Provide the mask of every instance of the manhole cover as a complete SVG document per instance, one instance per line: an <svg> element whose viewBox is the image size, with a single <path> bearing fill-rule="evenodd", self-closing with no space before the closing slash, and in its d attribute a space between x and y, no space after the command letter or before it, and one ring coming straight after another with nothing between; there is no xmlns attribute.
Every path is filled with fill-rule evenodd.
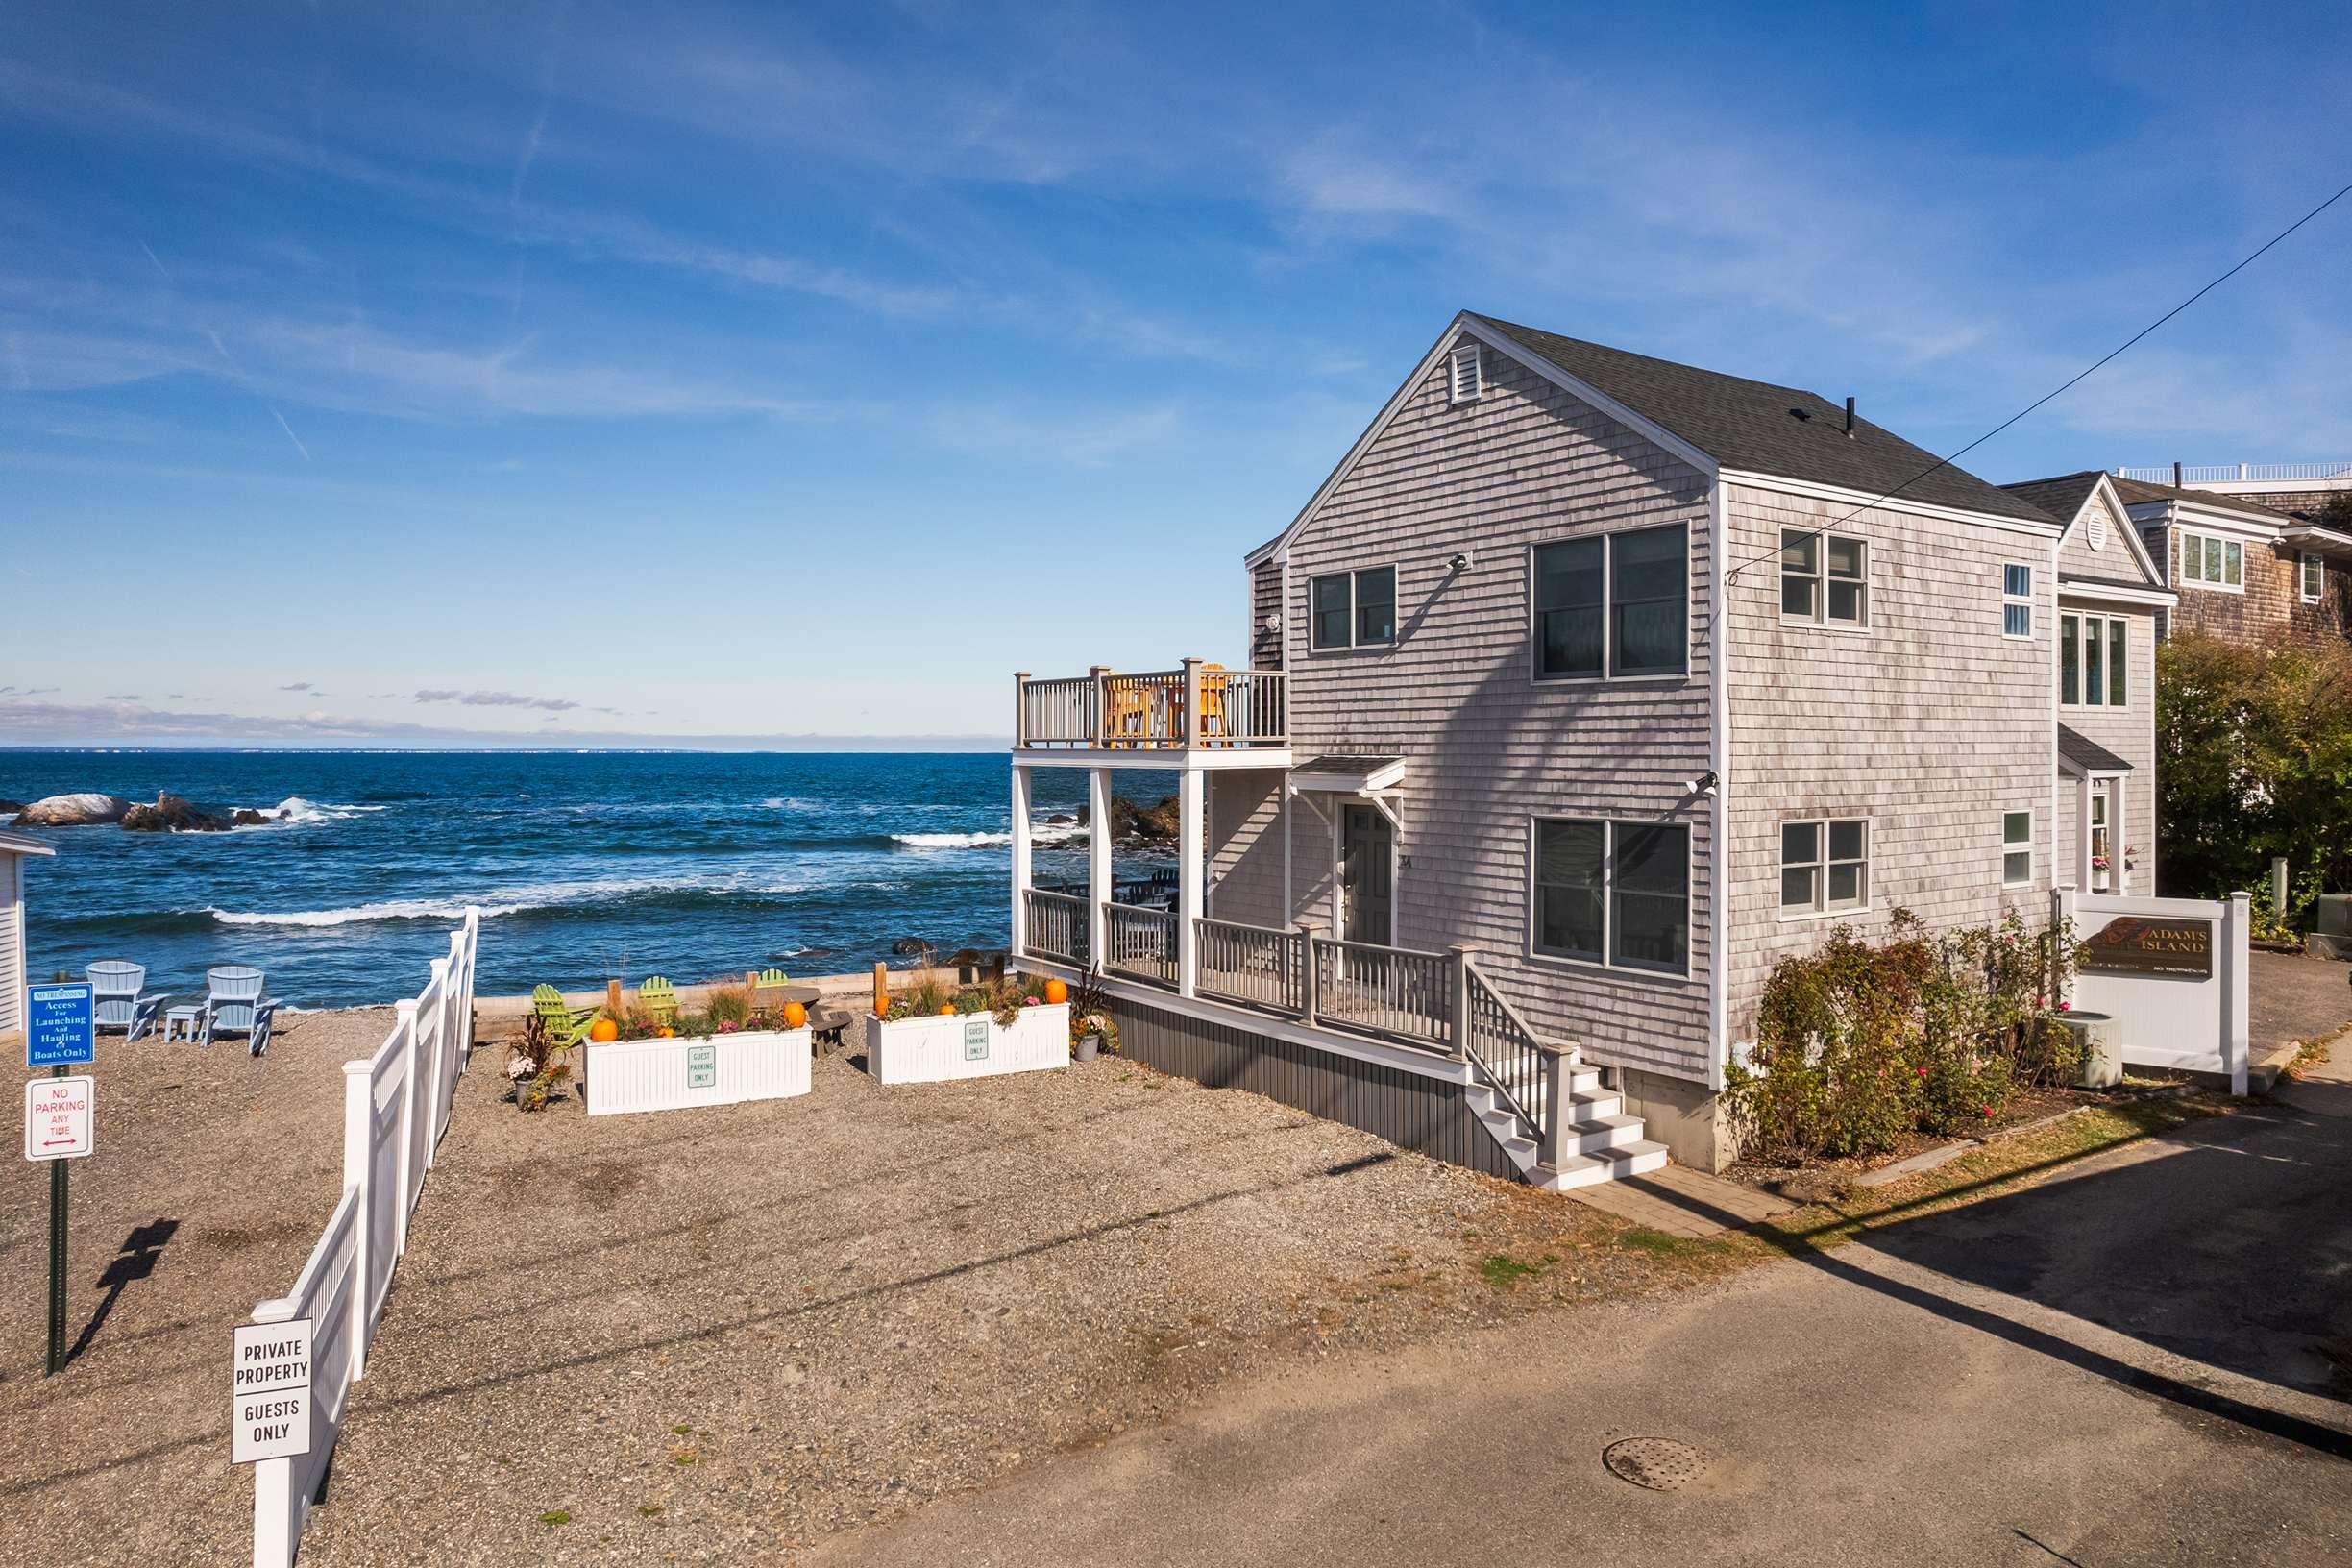
<svg viewBox="0 0 2352 1568"><path fill-rule="evenodd" d="M1605 1467L1622 1480L1654 1491L1675 1491L1703 1476L1712 1463L1712 1457L1703 1450L1672 1439L1654 1437L1631 1437L1608 1445L1601 1457Z"/></svg>

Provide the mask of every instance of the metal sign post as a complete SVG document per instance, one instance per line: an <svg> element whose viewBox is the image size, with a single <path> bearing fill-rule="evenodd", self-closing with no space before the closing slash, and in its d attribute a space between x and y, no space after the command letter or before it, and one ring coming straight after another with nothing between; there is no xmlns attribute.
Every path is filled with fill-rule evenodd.
<svg viewBox="0 0 2352 1568"><path fill-rule="evenodd" d="M61 1373L65 1364L66 1275L69 1230L69 1160L87 1155L91 1146L91 1079L67 1079L69 1066L94 1061L94 988L86 982L28 987L26 1041L28 1069L51 1068L52 1083L27 1085L26 1159L51 1164L50 1262L45 1375ZM37 1116L52 1117L47 1133L36 1129ZM68 1085L80 1085L78 1098Z"/></svg>

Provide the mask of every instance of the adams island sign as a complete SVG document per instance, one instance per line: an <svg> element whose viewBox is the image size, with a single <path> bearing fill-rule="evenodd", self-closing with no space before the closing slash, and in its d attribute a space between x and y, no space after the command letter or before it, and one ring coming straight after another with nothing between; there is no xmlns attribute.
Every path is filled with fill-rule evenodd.
<svg viewBox="0 0 2352 1568"><path fill-rule="evenodd" d="M2203 979L2213 977L2216 921L2127 916L2116 918L2087 939L2078 968L2089 973L2175 976Z"/></svg>

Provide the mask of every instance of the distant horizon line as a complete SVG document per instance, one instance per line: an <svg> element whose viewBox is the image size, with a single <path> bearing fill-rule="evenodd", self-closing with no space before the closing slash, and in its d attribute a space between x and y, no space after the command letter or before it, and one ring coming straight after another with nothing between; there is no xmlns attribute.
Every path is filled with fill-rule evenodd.
<svg viewBox="0 0 2352 1568"><path fill-rule="evenodd" d="M1011 737L905 735L866 737L846 736L809 737L806 741L779 745L714 744L641 745L389 744L362 745L299 744L250 745L220 741L163 742L147 744L84 743L0 743L0 755L45 753L115 754L226 752L242 754L314 753L384 754L737 754L741 755L836 754L981 754L1011 749Z"/></svg>

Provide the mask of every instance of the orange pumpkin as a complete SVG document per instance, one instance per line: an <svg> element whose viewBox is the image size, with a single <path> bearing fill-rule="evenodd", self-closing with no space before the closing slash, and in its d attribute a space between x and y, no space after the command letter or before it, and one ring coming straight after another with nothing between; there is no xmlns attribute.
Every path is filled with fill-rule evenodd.
<svg viewBox="0 0 2352 1568"><path fill-rule="evenodd" d="M592 1024L590 1030L590 1040L599 1042L608 1042L616 1041L619 1036L619 1025L610 1017L599 1017Z"/></svg>
<svg viewBox="0 0 2352 1568"><path fill-rule="evenodd" d="M797 1029L804 1026L807 1020L807 1014L805 1006L797 1000L786 1002L783 1011L783 1020L787 1029Z"/></svg>
<svg viewBox="0 0 2352 1568"><path fill-rule="evenodd" d="M939 1016L956 1016L957 1009L951 1004L942 1006L939 1010Z"/></svg>
<svg viewBox="0 0 2352 1568"><path fill-rule="evenodd" d="M666 1039L673 1038L676 1035L674 1028L666 1025L658 1028L655 1032L657 1038Z"/></svg>
<svg viewBox="0 0 2352 1568"><path fill-rule="evenodd" d="M1068 995L1067 984L1058 976L1047 980L1044 987L1044 999L1047 1004L1054 1005L1066 1002Z"/></svg>

